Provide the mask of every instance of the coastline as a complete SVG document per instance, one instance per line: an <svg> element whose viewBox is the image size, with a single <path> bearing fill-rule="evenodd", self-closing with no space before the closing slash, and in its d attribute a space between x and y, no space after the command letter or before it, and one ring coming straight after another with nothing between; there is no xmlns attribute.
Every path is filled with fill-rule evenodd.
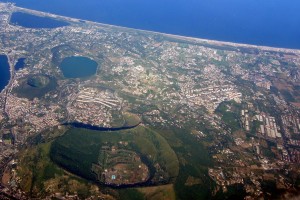
<svg viewBox="0 0 300 200"><path fill-rule="evenodd" d="M10 85L11 85L12 81L13 81L15 68L14 65L16 64L13 64L9 56L8 54L7 56L7 53L2 52L1 55L5 55L7 57L8 61L9 69L10 73L10 77L8 82L6 86L0 91L0 94L5 93Z"/></svg>
<svg viewBox="0 0 300 200"><path fill-rule="evenodd" d="M4 93L7 89L11 83L13 77L14 71L14 66L11 64L9 56L4 52L0 52L0 55L6 56L7 60L10 73L10 76L7 84L4 88L0 90L0 94Z"/></svg>
<svg viewBox="0 0 300 200"><path fill-rule="evenodd" d="M238 48L248 48L257 49L263 51L274 51L280 53L285 53L300 54L300 49L295 49L276 47L248 44L231 42L214 40L185 36L146 30L131 28L121 26L113 25L97 22L75 18L59 15L41 11L26 8L18 7L13 3L9 3L12 7L12 12L22 12L43 17L48 17L67 22L72 23L85 23L91 26L95 26L100 28L109 28L121 31L138 32L146 34L158 35L169 38L174 39L190 42L201 45L215 45L221 47L230 47L237 48L237 52L241 50ZM12 55L8 52L1 51L1 54L6 55L8 59L8 62L10 70L10 78L7 85L0 91L0 95L8 92L9 88L12 83L14 79L14 72L15 68L14 66L17 62ZM7 26L13 26L9 22ZM0 2L0 4L6 4L8 3Z"/></svg>
<svg viewBox="0 0 300 200"><path fill-rule="evenodd" d="M277 47L266 46L232 42L215 40L192 37L172 34L160 32L125 27L121 26L113 25L97 22L86 20L65 16L50 13L31 9L19 7L14 4L16 3L10 3L13 7L13 12L22 12L43 17L48 17L53 18L58 20L62 20L67 22L82 23L82 22L102 28L110 28L122 30L127 31L132 31L150 34L155 35L159 35L170 38L196 43L200 45L215 45L221 47L233 47L238 49L239 48L249 48L258 49L264 51L272 51L285 53L289 53L300 54L300 49L296 49ZM7 52L2 52L2 54L7 56L10 69L10 78L8 83L0 92L0 94L4 93L8 88L13 80L14 74L14 66L13 62L17 62L12 60ZM0 2L0 4L6 4L8 3ZM10 27L14 25L8 24Z"/></svg>
<svg viewBox="0 0 300 200"><path fill-rule="evenodd" d="M14 5L14 11L26 12L34 15L50 17L68 21L75 22L84 22L93 25L95 25L106 28L111 28L122 29L128 31L136 31L146 33L166 36L167 37L179 39L187 41L199 43L199 44L204 43L212 44L222 46L228 45L233 47L237 47L256 48L265 51L273 51L289 53L300 53L300 49L293 49L289 48L275 47L260 45L249 44L224 41L213 40L194 37L184 36L166 33L147 30L138 29L134 28L130 28L121 26L113 25L102 23L86 20L75 18L59 15L54 14L46 12L19 7Z"/></svg>

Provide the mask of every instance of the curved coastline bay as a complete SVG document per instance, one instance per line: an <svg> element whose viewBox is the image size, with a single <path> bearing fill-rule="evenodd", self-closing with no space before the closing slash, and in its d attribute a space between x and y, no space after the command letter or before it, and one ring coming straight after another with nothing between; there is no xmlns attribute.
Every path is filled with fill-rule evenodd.
<svg viewBox="0 0 300 200"><path fill-rule="evenodd" d="M0 91L2 91L6 86L9 82L10 78L10 69L7 56L5 55L0 55L0 68L1 72L0 85Z"/></svg>
<svg viewBox="0 0 300 200"><path fill-rule="evenodd" d="M56 28L65 26L69 25L69 23L62 21L57 20L52 18L46 17L42 17L21 12L16 12L12 14L10 21L11 24L19 25L26 28Z"/></svg>

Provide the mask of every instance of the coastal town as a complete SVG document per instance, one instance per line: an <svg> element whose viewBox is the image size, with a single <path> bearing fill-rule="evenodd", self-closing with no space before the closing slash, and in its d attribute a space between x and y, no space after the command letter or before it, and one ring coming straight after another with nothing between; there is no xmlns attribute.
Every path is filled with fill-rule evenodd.
<svg viewBox="0 0 300 200"><path fill-rule="evenodd" d="M31 191L22 191L20 186L21 178L18 173L18 164L22 159L19 155L34 144L38 143L34 138L44 143L55 140L55 133L59 131L59 135L73 123L83 124L112 131L116 129L138 126L148 127L160 133L161 143L173 149L177 156L180 168L178 178L173 177L156 185L170 184L175 185L180 180L187 189L205 185L205 179L211 183L209 197L214 198L221 194L225 196L234 190L241 193L245 199L278 198L272 194L299 195L300 167L300 50L294 50L255 46L197 39L118 27L50 14L18 7L10 3L0 3L0 55L6 56L11 75L8 85L0 92L0 164L2 179L0 194L4 198L26 199ZM148 167L141 158L142 152L135 152L133 147L129 149L118 149L114 146L102 146L97 152L97 161L91 164L93 172L99 181L106 185L133 183L147 180L149 173ZM78 72L75 78L68 78L60 65L64 59L72 56L88 58L98 63L98 69L90 77L81 77ZM64 22L61 26L49 28L34 28L26 27L10 20L15 12ZM207 151L207 155L201 157L184 141L193 142ZM66 191L58 193L57 197L67 199L80 198L75 194ZM210 164L189 163L188 159L194 155L200 160L208 159ZM14 67L20 58L25 58L25 66L20 69ZM180 175L186 166L192 168L193 173ZM43 194L45 198L56 197L56 192ZM146 154L142 156L150 160L154 158ZM98 196L106 197L104 192Z"/></svg>

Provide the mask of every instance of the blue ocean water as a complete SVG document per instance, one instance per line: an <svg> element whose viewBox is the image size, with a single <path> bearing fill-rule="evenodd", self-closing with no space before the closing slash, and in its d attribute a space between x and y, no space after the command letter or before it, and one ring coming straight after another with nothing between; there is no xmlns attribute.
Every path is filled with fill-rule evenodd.
<svg viewBox="0 0 300 200"><path fill-rule="evenodd" d="M10 79L10 70L8 62L7 56L4 55L0 55L0 74L1 72L0 79L0 93L3 90L8 83Z"/></svg>
<svg viewBox="0 0 300 200"><path fill-rule="evenodd" d="M194 37L241 43L300 49L300 0L83 0L11 0L19 6L53 13L78 18L110 24L128 27L148 30Z"/></svg>
<svg viewBox="0 0 300 200"><path fill-rule="evenodd" d="M15 24L28 28L55 28L69 25L69 23L68 23L50 18L37 16L21 12L14 12L11 17L10 22L11 24Z"/></svg>

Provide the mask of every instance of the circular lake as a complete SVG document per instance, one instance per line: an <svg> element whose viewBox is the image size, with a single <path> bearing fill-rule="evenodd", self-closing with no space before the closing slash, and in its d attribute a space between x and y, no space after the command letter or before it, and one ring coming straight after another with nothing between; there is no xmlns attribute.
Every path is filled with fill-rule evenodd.
<svg viewBox="0 0 300 200"><path fill-rule="evenodd" d="M60 65L60 69L62 70L64 77L69 78L82 78L91 76L95 74L97 70L98 65L96 61L89 59L91 58L76 56L71 56L73 57L68 57L63 60Z"/></svg>

